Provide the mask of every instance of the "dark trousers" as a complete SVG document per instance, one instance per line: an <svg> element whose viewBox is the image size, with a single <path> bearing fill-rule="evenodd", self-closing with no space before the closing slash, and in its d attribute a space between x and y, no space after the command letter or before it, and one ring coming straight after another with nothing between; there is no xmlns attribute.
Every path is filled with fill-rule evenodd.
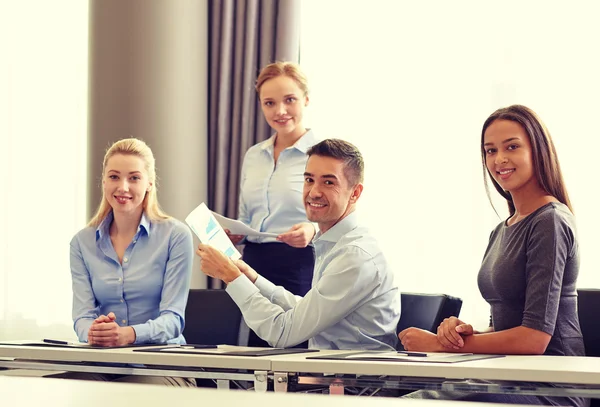
<svg viewBox="0 0 600 407"><path fill-rule="evenodd" d="M255 243L247 242L244 248L243 255L243 260L262 276L276 285L281 286L296 295L303 296L310 290L311 286L314 268L314 250L312 246L308 246L304 248L295 248L283 243L263 243L259 244ZM268 343L259 338L253 331L250 331L249 340L249 346L256 346L269 347ZM297 346L307 348L307 341Z"/></svg>

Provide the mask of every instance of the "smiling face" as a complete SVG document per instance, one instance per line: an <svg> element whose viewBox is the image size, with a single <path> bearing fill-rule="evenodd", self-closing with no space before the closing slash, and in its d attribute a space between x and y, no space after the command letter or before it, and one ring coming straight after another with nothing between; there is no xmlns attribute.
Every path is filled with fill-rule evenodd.
<svg viewBox="0 0 600 407"><path fill-rule="evenodd" d="M486 129L484 135L484 145L486 166L493 179L499 184L501 188L512 193L521 189L533 183L537 184L532 156L532 149L530 140L524 129L519 123L509 120L500 120L493 121Z"/></svg>
<svg viewBox="0 0 600 407"><path fill-rule="evenodd" d="M116 154L109 158L106 164L103 180L103 192L105 198L112 208L115 214L122 214L126 215L139 216L143 210L143 202L147 192L151 189L152 185L149 181L147 172L143 159L135 155L130 155Z"/></svg>
<svg viewBox="0 0 600 407"><path fill-rule="evenodd" d="M264 116L270 126L279 134L300 137L306 130L302 124L304 107L308 105L308 98L298 85L294 79L284 75L280 75L265 82L261 86L259 95Z"/></svg>
<svg viewBox="0 0 600 407"><path fill-rule="evenodd" d="M307 161L303 196L307 217L310 221L318 223L320 231L324 233L354 210L354 205L362 193L363 185L359 183L353 186L349 184L344 172L345 166L344 162L335 158L315 155L311 155Z"/></svg>

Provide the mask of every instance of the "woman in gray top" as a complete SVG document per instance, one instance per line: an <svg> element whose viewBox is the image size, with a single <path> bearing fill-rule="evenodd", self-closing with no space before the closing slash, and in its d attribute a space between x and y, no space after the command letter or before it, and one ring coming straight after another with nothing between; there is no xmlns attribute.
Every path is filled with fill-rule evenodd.
<svg viewBox="0 0 600 407"><path fill-rule="evenodd" d="M498 192L507 200L510 216L496 227L491 235L478 277L478 283L481 294L491 307L491 324L487 329L479 331L455 317L448 318L438 327L437 335L413 328L402 331L399 336L406 350L509 354L585 356L584 347L578 318L576 284L579 268L579 254L574 217L554 146L549 133L535 113L525 106L515 105L495 111L484 123L481 139L482 158L487 190L487 174ZM544 405L563 405L586 406L588 401L580 398L548 397L516 395L415 392L410 397L427 398L442 398Z"/></svg>

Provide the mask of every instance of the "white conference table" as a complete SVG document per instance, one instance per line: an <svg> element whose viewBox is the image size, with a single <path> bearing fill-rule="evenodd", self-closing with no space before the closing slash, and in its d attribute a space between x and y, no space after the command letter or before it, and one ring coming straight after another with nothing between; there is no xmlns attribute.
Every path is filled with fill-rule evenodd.
<svg viewBox="0 0 600 407"><path fill-rule="evenodd" d="M134 352L132 348L111 349L67 348L56 348L0 345L0 367L23 369L161 376L190 377L216 380L218 388L229 389L229 380L254 382L255 391L266 391L268 379L273 379L276 393L288 391L288 385L294 383L310 385L329 386L331 394L342 394L345 386L414 389L478 391L493 393L514 393L556 396L576 396L600 398L600 358L581 357L513 356L448 364L432 363L360 361L354 360L324 360L306 359L313 356L348 352L344 351L331 351L258 357L199 354L148 353ZM493 384L464 382L468 379L497 381ZM246 348L223 345L219 349L232 350L242 350Z"/></svg>
<svg viewBox="0 0 600 407"><path fill-rule="evenodd" d="M341 393L344 386L447 390L482 391L493 393L514 393L556 396L576 396L600 398L600 358L586 357L542 356L511 356L455 363L425 363L347 360L323 360L307 359L311 354L276 355L271 358L271 369L274 375L275 385L280 387L279 391L285 391L286 383L329 385L332 393ZM509 382L504 384L474 383L466 383L469 379L482 381ZM344 353L348 351L321 351L320 354ZM515 386L515 382L520 382L523 386ZM560 387L548 386L549 383Z"/></svg>
<svg viewBox="0 0 600 407"><path fill-rule="evenodd" d="M433 407L441 405L436 401L381 398L330 397L322 395L259 393L236 391L224 392L210 389L180 388L154 385L87 381L14 377L0 377L0 398L2 405L9 406L13 405L55 407L129 407L133 405L142 405L148 407L161 407L167 405L175 405L179 407L195 407L207 405L231 406L292 407L304 407L310 402L312 407ZM451 401L444 404L453 407L480 407L489 406L489 404ZM504 407L509 405L495 404L495 406Z"/></svg>
<svg viewBox="0 0 600 407"><path fill-rule="evenodd" d="M29 346L0 345L0 367L15 369L124 374L133 375L187 377L217 380L217 388L228 389L230 380L251 381L256 391L267 391L267 377L271 364L269 358L262 357L230 356L203 354L194 355L153 352L149 353L133 351L141 347L106 349L46 347ZM220 345L220 349L242 350L250 349L225 345ZM152 349L151 345L145 349Z"/></svg>

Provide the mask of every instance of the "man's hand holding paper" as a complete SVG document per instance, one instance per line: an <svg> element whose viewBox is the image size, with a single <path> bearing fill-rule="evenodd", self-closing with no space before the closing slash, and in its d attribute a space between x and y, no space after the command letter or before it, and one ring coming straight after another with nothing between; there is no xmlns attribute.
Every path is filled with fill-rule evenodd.
<svg viewBox="0 0 600 407"><path fill-rule="evenodd" d="M221 280L227 284L231 282L242 275L242 273L232 260L224 255L221 251L209 245L203 244L199 244L196 254L201 257L201 269L208 276Z"/></svg>

